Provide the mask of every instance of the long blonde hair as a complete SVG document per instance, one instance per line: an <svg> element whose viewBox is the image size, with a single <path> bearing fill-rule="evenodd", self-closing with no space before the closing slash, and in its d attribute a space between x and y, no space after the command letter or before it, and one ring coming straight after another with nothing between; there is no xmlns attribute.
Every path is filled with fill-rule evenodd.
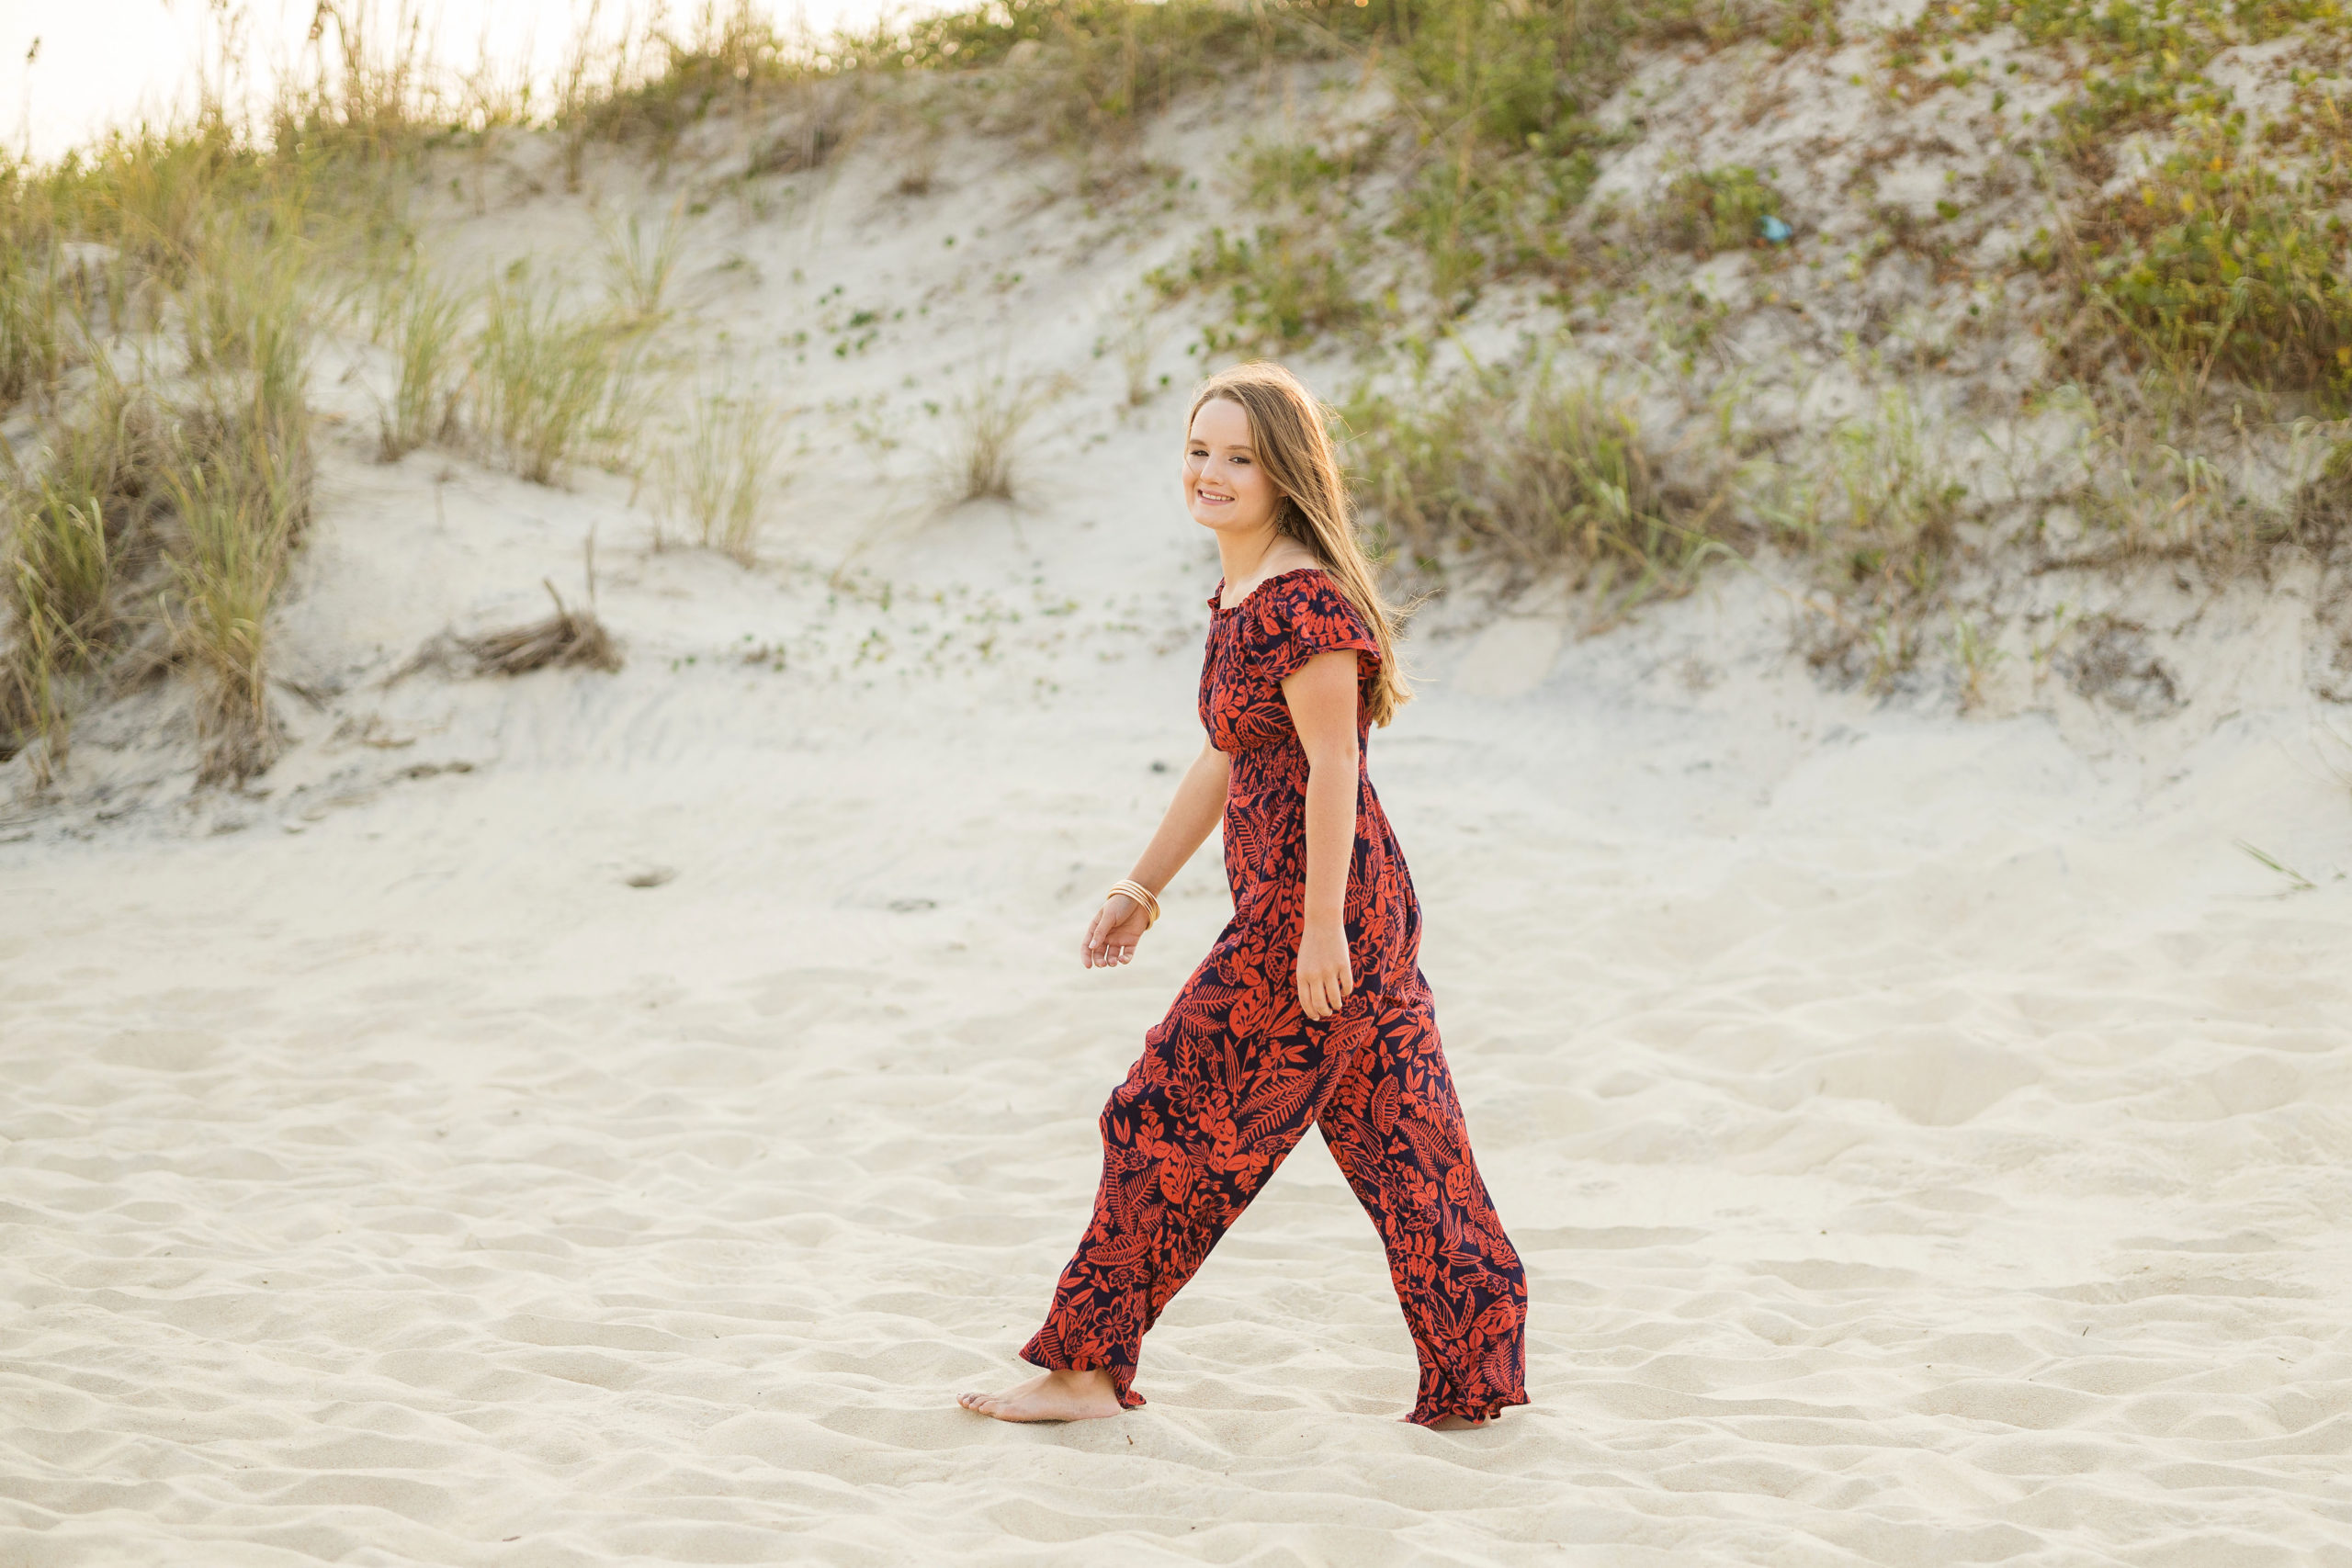
<svg viewBox="0 0 2352 1568"><path fill-rule="evenodd" d="M1379 648L1379 664L1364 699L1370 722L1385 727L1412 694L1396 654L1396 637L1405 617L1383 596L1372 563L1356 537L1345 479L1329 433L1330 412L1292 372L1275 362L1259 361L1235 367L1208 378L1197 390L1187 416L1187 431L1203 404L1220 398L1238 404L1249 420L1256 459L1280 493L1275 521L1277 531L1307 547L1370 627Z"/></svg>

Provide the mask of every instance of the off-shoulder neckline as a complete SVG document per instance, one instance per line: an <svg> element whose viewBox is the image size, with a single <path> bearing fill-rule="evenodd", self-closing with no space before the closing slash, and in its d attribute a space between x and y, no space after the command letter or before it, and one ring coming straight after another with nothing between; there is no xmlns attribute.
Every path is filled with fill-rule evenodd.
<svg viewBox="0 0 2352 1568"><path fill-rule="evenodd" d="M1317 564L1284 570L1263 578L1238 601L1229 606L1221 603L1226 585L1222 578L1207 602L1215 614L1227 615L1238 610L1261 592L1272 583L1303 572L1323 573L1326 570Z"/></svg>

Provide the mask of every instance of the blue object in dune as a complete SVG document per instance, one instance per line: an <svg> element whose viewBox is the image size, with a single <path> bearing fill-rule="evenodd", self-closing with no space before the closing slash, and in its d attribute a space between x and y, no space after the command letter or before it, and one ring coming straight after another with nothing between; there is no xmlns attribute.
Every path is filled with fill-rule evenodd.
<svg viewBox="0 0 2352 1568"><path fill-rule="evenodd" d="M1766 215L1759 220L1759 231L1762 238L1771 244L1787 243L1792 238L1792 229L1776 215Z"/></svg>

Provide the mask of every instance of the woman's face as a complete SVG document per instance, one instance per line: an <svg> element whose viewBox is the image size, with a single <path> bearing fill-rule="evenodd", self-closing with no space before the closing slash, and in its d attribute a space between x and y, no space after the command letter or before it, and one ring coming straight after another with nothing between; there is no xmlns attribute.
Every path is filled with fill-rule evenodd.
<svg viewBox="0 0 2352 1568"><path fill-rule="evenodd" d="M1271 525L1282 497L1258 461L1247 412L1238 402L1220 398L1204 402L1193 415L1187 441L1183 479L1187 508L1194 521L1218 532L1247 532Z"/></svg>

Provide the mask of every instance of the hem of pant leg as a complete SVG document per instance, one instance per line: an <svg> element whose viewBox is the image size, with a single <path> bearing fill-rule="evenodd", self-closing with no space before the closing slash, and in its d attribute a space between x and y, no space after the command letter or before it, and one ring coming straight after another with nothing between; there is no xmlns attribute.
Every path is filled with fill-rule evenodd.
<svg viewBox="0 0 2352 1568"><path fill-rule="evenodd" d="M1123 1408L1131 1410L1148 1403L1144 1397L1131 1387L1136 1370L1133 1365L1122 1365L1089 1357L1068 1358L1061 1363L1046 1359L1034 1339L1018 1353L1025 1362L1046 1371L1102 1371L1110 1373L1115 1393Z"/></svg>
<svg viewBox="0 0 2352 1568"><path fill-rule="evenodd" d="M1530 1404L1524 1393L1514 1393L1480 1404L1454 1401L1430 1407L1418 1407L1406 1419L1413 1424L1428 1427L1449 1416L1457 1416L1481 1426L1495 1419L1504 1409Z"/></svg>

